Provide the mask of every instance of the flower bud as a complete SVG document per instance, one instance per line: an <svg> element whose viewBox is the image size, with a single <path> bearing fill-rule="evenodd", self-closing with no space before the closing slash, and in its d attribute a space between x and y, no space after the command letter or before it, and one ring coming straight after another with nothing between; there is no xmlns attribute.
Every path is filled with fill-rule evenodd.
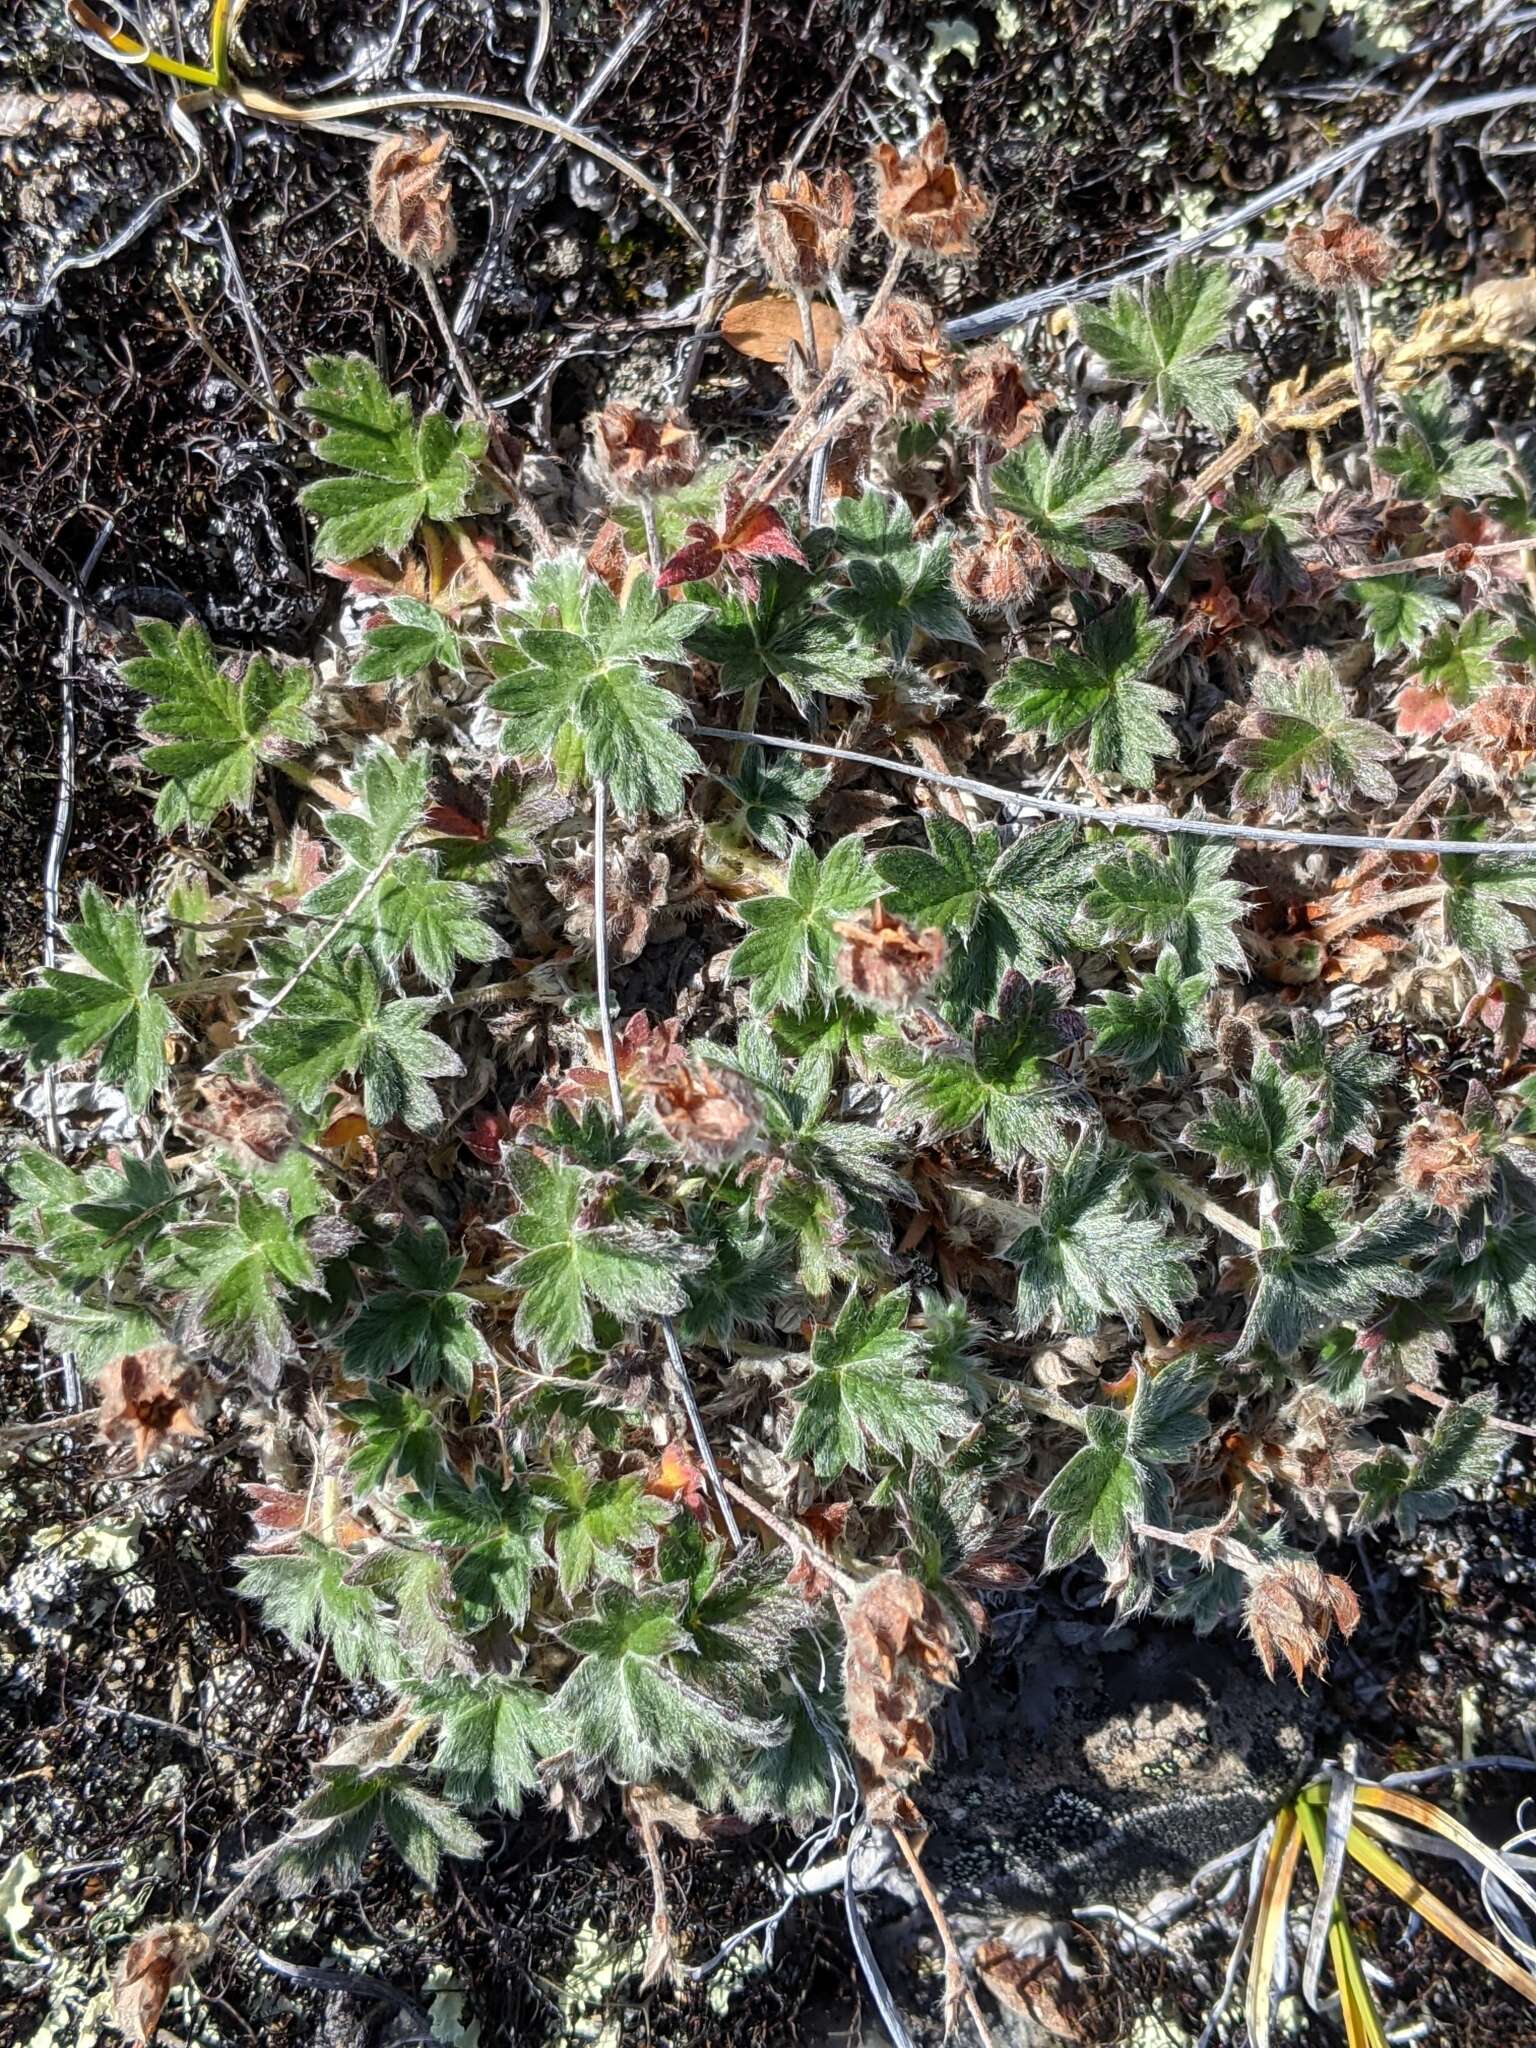
<svg viewBox="0 0 1536 2048"><path fill-rule="evenodd" d="M1051 395L1033 396L1028 389L1022 366L1005 344L999 343L966 357L960 372L954 408L955 420L965 430L1006 450L1014 449L1037 430L1047 409L1055 402Z"/></svg>
<svg viewBox="0 0 1536 2048"><path fill-rule="evenodd" d="M981 614L1011 612L1029 602L1038 588L1048 565L1039 543L1015 514L1002 511L976 518L973 542L955 551L953 566L955 585L966 605Z"/></svg>

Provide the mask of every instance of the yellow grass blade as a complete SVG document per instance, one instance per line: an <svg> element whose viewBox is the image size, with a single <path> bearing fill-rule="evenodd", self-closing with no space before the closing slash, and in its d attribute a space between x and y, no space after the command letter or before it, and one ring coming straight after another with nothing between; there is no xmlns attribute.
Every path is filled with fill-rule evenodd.
<svg viewBox="0 0 1536 2048"><path fill-rule="evenodd" d="M1278 1815L1262 1879L1258 1912L1255 1924L1247 1992L1246 2017L1252 2048L1269 2048L1271 1999L1280 1947L1285 1935L1287 1913L1302 1841L1295 1808L1289 1806Z"/></svg>
<svg viewBox="0 0 1536 2048"><path fill-rule="evenodd" d="M1536 2005L1536 1980L1492 1942L1472 1928L1452 1908L1425 1887L1359 1826L1351 1831L1348 1846L1350 1854L1365 1872L1389 1889L1423 1919L1531 2003Z"/></svg>
<svg viewBox="0 0 1536 2048"><path fill-rule="evenodd" d="M1385 2031L1359 1957L1342 1905L1336 1893L1329 1917L1328 1944L1345 2027L1347 2048L1387 2048ZM1298 1802L1298 1818L1315 1874L1321 1885L1324 1871L1326 1846L1323 1819L1315 1804Z"/></svg>
<svg viewBox="0 0 1536 2048"><path fill-rule="evenodd" d="M1501 1852L1490 1847L1453 1815L1436 1805L1391 1787L1373 1784L1357 1787L1356 1806L1368 1815L1373 1809L1413 1822L1429 1833L1436 1834L1465 1854L1536 1916L1536 1892Z"/></svg>

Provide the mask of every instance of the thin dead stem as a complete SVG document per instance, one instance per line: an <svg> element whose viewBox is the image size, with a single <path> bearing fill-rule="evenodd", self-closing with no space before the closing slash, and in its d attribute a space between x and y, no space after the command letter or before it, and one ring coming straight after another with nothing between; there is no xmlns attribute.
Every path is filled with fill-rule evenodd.
<svg viewBox="0 0 1536 2048"><path fill-rule="evenodd" d="M1382 850L1485 857L1515 854L1536 857L1536 841L1467 841L1311 832L1233 823L1214 819L1170 817L1143 807L1127 805L1083 805L1027 791L1012 791L971 777L947 774L851 749L805 740L698 725L693 728L694 736L813 755L819 758L855 763L982 797L1006 808L1168 836L1188 836L1291 847L1317 847L1362 852Z"/></svg>
<svg viewBox="0 0 1536 2048"><path fill-rule="evenodd" d="M741 0L737 56L730 101L721 146L707 255L700 290L696 329L679 375L674 401L679 410L686 408L700 373L715 305L731 175L737 156L736 146L751 37L752 0Z"/></svg>
<svg viewBox="0 0 1536 2048"><path fill-rule="evenodd" d="M963 2006L970 2018L983 2048L993 2048L991 2036L971 1986L941 1903L922 1866L918 1852L903 1830L893 1827L892 1833L931 1918L942 1947L945 1965L945 1991L944 2000L946 2037L954 2031L959 2009Z"/></svg>

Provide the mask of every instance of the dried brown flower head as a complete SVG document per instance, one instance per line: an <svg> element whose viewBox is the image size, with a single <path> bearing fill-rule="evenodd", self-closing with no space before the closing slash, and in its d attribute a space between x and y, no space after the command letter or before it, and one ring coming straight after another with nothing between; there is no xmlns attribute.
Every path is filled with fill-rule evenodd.
<svg viewBox="0 0 1536 2048"><path fill-rule="evenodd" d="M1382 502L1363 493L1336 488L1323 497L1311 519L1311 531L1322 559L1332 566L1339 567L1362 560L1370 546L1384 531Z"/></svg>
<svg viewBox="0 0 1536 2048"><path fill-rule="evenodd" d="M170 1991L182 1982L211 1951L211 1938L195 1923L182 1921L154 1926L130 1942L112 1974L111 1989L114 2022L128 2041L143 2045L153 2040Z"/></svg>
<svg viewBox="0 0 1536 2048"><path fill-rule="evenodd" d="M131 1444L137 1465L142 1466L171 1436L202 1436L201 1416L209 1391L203 1377L175 1345L157 1345L119 1359L105 1369L100 1380L101 1403L98 1418L101 1435L109 1445Z"/></svg>
<svg viewBox="0 0 1536 2048"><path fill-rule="evenodd" d="M845 1613L844 1685L849 1735L871 1818L888 1822L897 1814L903 1791L929 1766L935 1741L929 1717L940 1691L956 1684L957 1666L950 1624L935 1597L916 1580L894 1570L879 1574L863 1587Z"/></svg>
<svg viewBox="0 0 1536 2048"><path fill-rule="evenodd" d="M1506 772L1519 773L1536 755L1536 686L1514 681L1501 681L1485 686L1462 716L1456 737L1463 737L1474 751Z"/></svg>
<svg viewBox="0 0 1536 2048"><path fill-rule="evenodd" d="M1045 414L1055 403L1054 395L1031 396L1021 363L1003 342L967 355L960 369L954 406L955 419L962 428L1010 451L1036 432Z"/></svg>
<svg viewBox="0 0 1536 2048"><path fill-rule="evenodd" d="M949 393L955 362L934 312L924 304L905 298L893 298L873 317L850 331L844 343L845 360L856 384L880 399L890 414L911 417L929 413Z"/></svg>
<svg viewBox="0 0 1536 2048"><path fill-rule="evenodd" d="M633 498L650 497L680 488L692 480L698 469L699 451L696 435L675 415L656 417L620 403L610 404L597 416L592 430L598 467L607 483L618 495Z"/></svg>
<svg viewBox="0 0 1536 2048"><path fill-rule="evenodd" d="M1342 209L1329 209L1319 226L1300 224L1288 233L1284 247L1287 266L1295 277L1319 291L1332 292L1382 284L1390 274L1398 257L1396 243Z"/></svg>
<svg viewBox="0 0 1536 2048"><path fill-rule="evenodd" d="M838 983L866 1003L880 1009L899 1012L908 1008L933 982L943 964L945 947L942 933L934 927L918 932L877 905L858 917L836 923L835 930L841 942L834 969Z"/></svg>
<svg viewBox="0 0 1536 2048"><path fill-rule="evenodd" d="M707 1062L682 1058L669 1061L653 1076L641 1072L639 1083L662 1127L691 1163L718 1165L739 1159L752 1143L760 1126L760 1108L750 1084L741 1076Z"/></svg>
<svg viewBox="0 0 1536 2048"><path fill-rule="evenodd" d="M668 903L673 871L672 862L666 851L644 832L626 833L608 846L606 867L606 904L608 940L615 961L626 965L638 957L648 943L654 918ZM551 892L566 912L566 929L571 938L590 945L593 934L594 872L591 862L573 863L550 877Z"/></svg>
<svg viewBox="0 0 1536 2048"><path fill-rule="evenodd" d="M1347 1581L1325 1572L1311 1559L1284 1559L1263 1568L1250 1580L1245 1598L1244 1621L1267 1675L1273 1679L1282 1657L1300 1684L1309 1669L1322 1673L1326 1666L1326 1641L1335 1627L1346 1640L1357 1627L1361 1615L1357 1599Z"/></svg>
<svg viewBox="0 0 1536 2048"><path fill-rule="evenodd" d="M760 188L755 204L754 229L759 252L768 275L776 284L791 291L815 288L840 271L854 221L856 196L852 181L842 170L832 170L818 186L805 172L793 172L786 181L770 181Z"/></svg>
<svg viewBox="0 0 1536 2048"><path fill-rule="evenodd" d="M1472 1128L1454 1110L1439 1108L1422 1115L1404 1134L1398 1172L1401 1187L1430 1206L1457 1216L1463 1215L1474 1200L1490 1192L1493 1182L1493 1162L1484 1146L1484 1133Z"/></svg>
<svg viewBox="0 0 1536 2048"><path fill-rule="evenodd" d="M897 248L942 259L972 259L977 255L973 231L990 217L991 203L977 186L966 183L948 157L948 137L945 122L936 119L912 155L904 156L890 144L880 143L871 154L876 173L876 215L879 226Z"/></svg>
<svg viewBox="0 0 1536 2048"><path fill-rule="evenodd" d="M954 583L966 605L981 613L1008 613L1025 604L1034 596L1049 566L1044 551L1021 519L1011 512L1003 511L975 519L973 541L954 552Z"/></svg>
<svg viewBox="0 0 1536 2048"><path fill-rule="evenodd" d="M226 1149L238 1164L247 1167L278 1162L295 1141L293 1118L281 1094L261 1076L251 1061L247 1060L243 1078L231 1072L215 1072L201 1076L195 1084L205 1106L204 1113L186 1116L187 1127L208 1136Z"/></svg>
<svg viewBox="0 0 1536 2048"><path fill-rule="evenodd" d="M386 250L406 265L436 273L448 268L457 250L451 190L440 163L452 139L445 131L430 136L425 129L415 129L387 138L377 146L370 163L369 195L371 227Z"/></svg>

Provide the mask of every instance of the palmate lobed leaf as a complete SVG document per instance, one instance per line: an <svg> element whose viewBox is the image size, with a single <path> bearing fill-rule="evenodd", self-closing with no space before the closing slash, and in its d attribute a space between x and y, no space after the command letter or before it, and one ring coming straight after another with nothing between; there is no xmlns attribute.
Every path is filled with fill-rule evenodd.
<svg viewBox="0 0 1536 2048"><path fill-rule="evenodd" d="M891 1292L868 1302L851 1293L830 1325L819 1328L812 1340L809 1376L796 1392L796 1413L785 1455L806 1459L821 1479L835 1478L849 1469L868 1473L872 1456L938 1458L943 1440L963 1434L971 1424L970 1406L962 1391L924 1377L922 1337L906 1326L911 1304L905 1292Z"/></svg>
<svg viewBox="0 0 1536 2048"><path fill-rule="evenodd" d="M1365 624L1371 633L1374 655L1379 659L1416 650L1428 633L1454 615L1456 609L1441 584L1432 580L1402 574L1352 580L1347 587L1350 597L1361 605Z"/></svg>
<svg viewBox="0 0 1536 2048"><path fill-rule="evenodd" d="M866 684L882 667L879 655L861 642L855 624L815 605L807 573L787 567L763 569L755 598L732 592L712 592L704 620L693 628L688 639L689 652L718 666L721 690L734 696L770 680L777 682L803 715L817 693L863 701Z"/></svg>
<svg viewBox="0 0 1536 2048"><path fill-rule="evenodd" d="M1530 930L1519 911L1536 907L1536 859L1515 854L1463 855L1440 855L1439 867L1445 886L1442 909L1446 939L1478 967L1494 974L1518 974L1521 953L1530 945ZM1448 820L1446 836L1474 840L1488 836L1486 824L1457 813Z"/></svg>
<svg viewBox="0 0 1536 2048"><path fill-rule="evenodd" d="M894 1119L918 1119L923 1143L979 1127L997 1163L1011 1168L1025 1155L1038 1161L1061 1158L1067 1152L1069 1125L1083 1119L1084 1103L1055 1062L1084 1033L1082 1019L1061 1007L1058 991L1048 983L1031 984L1011 971L1002 982L996 1015L975 1016L968 1045L893 1044L879 1055L883 1068L901 1084L892 1112Z"/></svg>
<svg viewBox="0 0 1536 2048"><path fill-rule="evenodd" d="M851 623L869 646L887 647L897 659L906 659L916 634L973 648L978 642L953 585L948 537L916 541L912 516L904 501L867 489L860 498L842 497L833 506L833 527L845 561L848 587L834 592L828 601L832 614Z"/></svg>
<svg viewBox="0 0 1536 2048"><path fill-rule="evenodd" d="M311 483L300 492L301 502L317 521L316 552L327 562L347 562L377 551L399 557L424 521L454 522L467 510L486 442L485 429L476 422L452 426L441 413L431 412L416 424L407 399L392 397L372 363L357 355L312 358L306 367L310 382L300 391L296 403L325 429L315 448L321 461L352 474Z"/></svg>
<svg viewBox="0 0 1536 2048"><path fill-rule="evenodd" d="M1106 306L1083 306L1077 318L1082 340L1104 359L1113 375L1148 387L1151 400L1164 420L1172 421L1185 409L1202 425L1217 434L1229 428L1237 417L1237 388L1246 367L1243 357L1220 350L1236 295L1228 265L1184 256L1138 290L1117 287Z"/></svg>
<svg viewBox="0 0 1536 2048"><path fill-rule="evenodd" d="M407 845L426 823L430 757L420 748L401 758L386 745L371 746L344 778L354 803L329 813L325 830L344 858L338 868L307 892L306 911L336 921L335 949L344 954L353 944L363 946L381 971L388 972L409 956L428 981L441 988L450 984L461 959L481 964L502 952L502 941L480 914L482 898L470 884L441 875L439 850L406 851Z"/></svg>
<svg viewBox="0 0 1536 2048"><path fill-rule="evenodd" d="M523 1290L515 1331L549 1369L560 1366L577 1350L593 1347L593 1312L598 1308L626 1323L680 1312L688 1302L682 1279L708 1262L707 1249L686 1243L672 1232L651 1230L639 1224L590 1222L582 1213L590 1177L577 1167L518 1150L507 1155L507 1168L521 1205L505 1229L522 1253L507 1275L509 1284Z"/></svg>
<svg viewBox="0 0 1536 2048"><path fill-rule="evenodd" d="M248 658L238 679L221 669L203 627L190 619L178 631L160 620L142 619L134 627L145 653L120 663L122 679L151 700L140 716L141 730L168 742L147 748L143 761L149 772L168 778L156 806L156 822L165 833L183 824L200 833L226 808L250 809L257 770L265 759L315 743L321 735L308 710L314 682L307 667L278 668L261 655Z"/></svg>
<svg viewBox="0 0 1536 2048"><path fill-rule="evenodd" d="M663 603L656 585L643 575L630 584L622 608L597 578L574 579L564 571L558 625L515 625L511 640L487 647L486 659L498 679L486 696L486 704L506 717L502 743L517 759L549 761L567 786L581 774L606 781L620 815L631 818L646 810L669 817L682 808L686 778L701 766L694 747L674 729L686 714L682 700L652 678L652 669L685 660L684 644L708 616L704 604Z"/></svg>
<svg viewBox="0 0 1536 2048"><path fill-rule="evenodd" d="M1138 788L1151 787L1157 758L1177 753L1177 743L1164 715L1177 707L1172 694L1150 683L1148 676L1172 629L1166 622L1152 617L1145 596L1138 591L1082 625L1080 653L1058 648L1046 662L1028 658L1014 661L988 698L1016 731L1044 731L1053 745L1065 745L1087 729L1087 765L1096 774L1113 775Z"/></svg>
<svg viewBox="0 0 1536 2048"><path fill-rule="evenodd" d="M992 475L997 504L1016 514L1047 556L1065 569L1093 569L1123 584L1130 575L1112 551L1133 539L1136 529L1123 520L1110 520L1105 514L1135 498L1153 466L1134 451L1135 438L1111 408L1097 412L1089 423L1073 418L1049 450L1042 435L1033 436L998 464Z"/></svg>
<svg viewBox="0 0 1536 2048"><path fill-rule="evenodd" d="M1176 949L1165 945L1150 975L1142 976L1129 994L1107 989L1100 994L1097 1007L1086 1013L1096 1054L1119 1063L1133 1082L1182 1081L1189 1067L1189 1054L1210 1042L1202 1012L1211 984L1210 974L1185 975Z"/></svg>
<svg viewBox="0 0 1536 2048"><path fill-rule="evenodd" d="M396 1284L371 1297L342 1336L342 1357L348 1373L374 1379L397 1371L408 1372L418 1393L442 1384L462 1394L470 1392L476 1365L489 1360L490 1352L477 1328L473 1299L455 1289L464 1261L449 1254L446 1236L440 1225L430 1220L420 1231L402 1230L389 1252L389 1266Z"/></svg>
<svg viewBox="0 0 1536 2048"><path fill-rule="evenodd" d="M789 856L783 892L748 899L737 906L737 914L752 930L731 954L727 969L733 978L746 981L753 1011L760 1014L773 1007L799 1008L809 997L828 998L835 992L835 964L841 941L836 925L873 902L881 891L878 874L856 838L841 840L819 859L804 841L795 843Z"/></svg>
<svg viewBox="0 0 1536 2048"><path fill-rule="evenodd" d="M37 984L14 990L0 1002L0 1045L23 1053L34 1071L98 1051L97 1079L105 1086L121 1088L133 1110L143 1111L170 1069L165 1044L176 1028L169 1006L152 987L160 962L145 940L141 919L133 908L114 909L93 882L82 886L78 921L63 928L62 939L80 967L45 968Z"/></svg>
<svg viewBox="0 0 1536 2048"><path fill-rule="evenodd" d="M1071 927L1096 864L1071 824L1047 825L1022 832L1006 849L994 827L975 830L935 809L925 820L928 850L892 846L875 857L876 872L886 888L885 907L917 929L938 928L948 945L948 962L940 985L947 1008L963 1018L992 1008L1008 968L1036 975L1069 951Z"/></svg>
<svg viewBox="0 0 1536 2048"><path fill-rule="evenodd" d="M307 968L276 1010L266 1013L246 1037L246 1048L269 1079L303 1110L316 1110L342 1076L355 1076L361 1086L365 1116L378 1129L399 1118L410 1130L425 1131L440 1121L441 1108L430 1081L462 1073L460 1057L427 1027L438 1006L434 999L417 997L386 1000L376 971L365 953L357 949L338 958L334 947ZM276 990L299 964L289 949L271 948L262 955L268 983Z"/></svg>
<svg viewBox="0 0 1536 2048"><path fill-rule="evenodd" d="M1080 1143L1062 1162L1047 1169L1037 1217L1014 1241L1005 1255L1017 1269L1016 1326L1025 1335L1047 1324L1068 1334L1091 1335L1104 1317L1117 1314L1132 1322L1144 1307L1170 1325L1176 1323L1178 1305L1191 1292L1193 1241L1173 1235L1164 1217L1140 1213L1125 1155L1091 1140Z"/></svg>
<svg viewBox="0 0 1536 2048"><path fill-rule="evenodd" d="M1507 485L1510 461L1496 441L1470 441L1467 409L1457 401L1450 379L1444 376L1403 392L1399 400L1401 418L1394 441L1376 451L1380 469L1397 480L1399 496L1434 501L1444 497L1473 501L1494 495Z"/></svg>
<svg viewBox="0 0 1536 2048"><path fill-rule="evenodd" d="M1248 712L1223 758L1239 771L1235 792L1240 800L1261 805L1269 816L1291 816L1308 796L1327 811L1357 796L1385 805L1396 799L1396 783L1384 763L1400 751L1397 741L1375 724L1352 715L1334 670L1325 656L1314 650L1304 654L1292 670L1267 669L1255 679Z"/></svg>
<svg viewBox="0 0 1536 2048"><path fill-rule="evenodd" d="M1188 975L1224 967L1245 973L1245 956L1234 929L1242 919L1245 890L1229 878L1234 852L1220 842L1173 834L1163 854L1154 853L1140 841L1126 840L1099 861L1082 904L1083 921L1096 943L1128 942L1140 946L1172 946Z"/></svg>

